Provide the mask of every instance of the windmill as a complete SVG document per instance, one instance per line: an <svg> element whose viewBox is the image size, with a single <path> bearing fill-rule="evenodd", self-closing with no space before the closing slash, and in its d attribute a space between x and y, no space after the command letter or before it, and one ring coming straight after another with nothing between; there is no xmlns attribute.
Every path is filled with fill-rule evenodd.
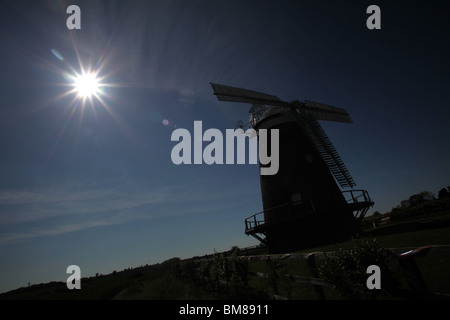
<svg viewBox="0 0 450 320"><path fill-rule="evenodd" d="M281 100L275 96L246 89L210 83L219 101L246 103L251 104L249 123L239 121L237 126L243 129L252 128L258 133L260 129L279 129L279 171L274 175L260 175L260 184L264 210L245 219L245 233L252 236L268 246L269 251L278 253L332 243L350 238L359 229L359 223L374 203L366 190L353 190L356 185L345 165L318 121L323 120L349 123L353 122L347 111L341 108L306 100L302 102L296 100L289 103ZM341 188L350 188L350 190L341 190Z"/></svg>

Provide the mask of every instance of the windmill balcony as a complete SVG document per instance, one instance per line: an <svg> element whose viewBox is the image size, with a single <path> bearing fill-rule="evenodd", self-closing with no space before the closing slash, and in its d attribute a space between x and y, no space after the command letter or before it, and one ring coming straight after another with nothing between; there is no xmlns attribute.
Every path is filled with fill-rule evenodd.
<svg viewBox="0 0 450 320"><path fill-rule="evenodd" d="M342 192L346 200L348 205L351 209L354 215L357 220L362 220L371 206L375 205L373 201L366 190L348 190Z"/></svg>
<svg viewBox="0 0 450 320"><path fill-rule="evenodd" d="M350 190L341 192L344 196L348 206L351 210L357 220L362 220L369 209L371 207L375 204L366 190ZM253 235L256 233L263 233L266 226L266 222L264 218L264 213L267 213L269 211L286 207L286 209L290 210L290 204L286 203L285 204L263 211L256 213L249 217L245 219L245 233Z"/></svg>

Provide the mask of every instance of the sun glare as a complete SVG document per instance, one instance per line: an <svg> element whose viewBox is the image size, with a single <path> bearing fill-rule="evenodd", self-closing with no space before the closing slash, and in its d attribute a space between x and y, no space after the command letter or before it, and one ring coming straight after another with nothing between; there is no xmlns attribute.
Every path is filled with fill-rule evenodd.
<svg viewBox="0 0 450 320"><path fill-rule="evenodd" d="M84 98L90 98L94 95L98 95L98 94L100 90L99 81L94 73L84 73L80 75L79 75L74 79L75 87L77 93L79 97Z"/></svg>
<svg viewBox="0 0 450 320"><path fill-rule="evenodd" d="M66 87L68 89L55 97L55 101L62 99L67 105L67 117L57 138L55 144L48 157L52 156L58 145L71 124L78 115L78 132L80 132L81 127L84 117L91 116L98 120L97 116L104 116L104 111L117 123L128 137L129 133L119 114L107 103L113 101L114 95L111 94L111 90L116 87L122 87L117 83L112 83L107 80L114 72L105 73L106 61L107 56L104 52L100 54L95 64L83 63L78 51L75 41L72 38L76 56L78 63L78 67L73 67L69 62L60 52L55 49L50 50L54 57L58 58L58 64L62 63L61 67L52 63L48 64L51 70L61 75L65 81L56 85ZM90 107L87 114L86 107ZM79 142L77 137L76 142Z"/></svg>

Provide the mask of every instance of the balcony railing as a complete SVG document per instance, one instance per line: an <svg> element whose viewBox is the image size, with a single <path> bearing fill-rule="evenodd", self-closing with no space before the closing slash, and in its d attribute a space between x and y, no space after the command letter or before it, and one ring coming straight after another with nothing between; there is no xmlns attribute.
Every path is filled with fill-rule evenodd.
<svg viewBox="0 0 450 320"><path fill-rule="evenodd" d="M346 200L348 204L351 208L355 217L360 220L363 219L369 208L375 205L373 201L366 190L349 190L341 192Z"/></svg>
<svg viewBox="0 0 450 320"><path fill-rule="evenodd" d="M366 190L349 190L347 191L343 191L342 193L347 203L352 210L354 215L358 219L363 219L368 210L374 203ZM290 207L288 203L265 210L260 212L256 213L249 217L245 219L245 228L246 233L250 233L256 228L265 224L264 212L268 212L272 210L278 209L282 207Z"/></svg>
<svg viewBox="0 0 450 320"><path fill-rule="evenodd" d="M245 219L246 231L251 230L265 223L264 214L264 212L268 212L272 210L278 209L282 207L288 207L289 203L285 203L285 204L264 210L260 212L256 213L249 217Z"/></svg>

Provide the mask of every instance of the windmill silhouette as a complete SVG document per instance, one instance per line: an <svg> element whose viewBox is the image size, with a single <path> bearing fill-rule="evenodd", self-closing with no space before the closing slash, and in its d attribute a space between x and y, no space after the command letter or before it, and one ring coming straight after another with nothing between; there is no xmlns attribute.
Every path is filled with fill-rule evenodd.
<svg viewBox="0 0 450 320"><path fill-rule="evenodd" d="M249 122L238 121L237 126L244 130L251 127L258 133L260 129L266 129L270 137L270 129L279 129L279 171L274 175L260 175L260 183L263 205L263 211L252 215L245 220L245 233L252 236L268 246L269 252L278 253L332 243L348 239L359 230L360 222L374 203L366 190L353 190L356 185L345 165L318 121L322 120L352 123L352 119L345 109L306 100L302 102L296 100L289 103L281 100L275 96L246 89L210 83L219 101L246 103L252 104ZM340 188L350 188L350 190L341 190Z"/></svg>

